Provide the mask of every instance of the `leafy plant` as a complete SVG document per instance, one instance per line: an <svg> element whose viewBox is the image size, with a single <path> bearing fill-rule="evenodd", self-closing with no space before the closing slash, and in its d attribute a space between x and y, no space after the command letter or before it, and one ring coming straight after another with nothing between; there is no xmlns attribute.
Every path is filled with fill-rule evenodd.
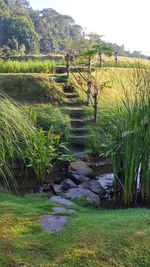
<svg viewBox="0 0 150 267"><path fill-rule="evenodd" d="M33 167L34 170L41 184L43 183L50 174L50 172L54 162L55 161L60 158L61 160L62 158L63 152L66 148L65 143L64 145L61 141L61 136L57 134L57 135L51 130L50 130L46 133L41 129L40 129L37 134L33 135L32 139L29 140L28 145L26 149L25 156L26 160L28 163L27 167Z"/></svg>

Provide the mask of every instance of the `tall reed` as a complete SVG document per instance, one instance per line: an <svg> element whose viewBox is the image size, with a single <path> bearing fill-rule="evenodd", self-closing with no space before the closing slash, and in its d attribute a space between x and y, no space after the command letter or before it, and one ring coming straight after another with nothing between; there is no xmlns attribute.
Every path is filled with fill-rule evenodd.
<svg viewBox="0 0 150 267"><path fill-rule="evenodd" d="M24 151L25 147L28 143L27 140L31 139L32 135L36 135L36 130L28 116L23 113L22 109L14 102L10 99L6 98L4 95L0 94L0 176L3 180L7 188L9 188L10 184L13 184L13 186L16 186L15 181L12 175L11 170L11 166L12 162L16 159L23 159L24 157Z"/></svg>
<svg viewBox="0 0 150 267"><path fill-rule="evenodd" d="M131 87L127 89L124 88L124 99L122 99L122 104L118 103L116 110L110 115L109 130L106 135L110 153L112 157L115 177L115 199L119 199L124 204L129 206L133 204L137 204L139 200L142 203L149 203L150 199L150 129L150 72L146 69L139 68L135 72Z"/></svg>

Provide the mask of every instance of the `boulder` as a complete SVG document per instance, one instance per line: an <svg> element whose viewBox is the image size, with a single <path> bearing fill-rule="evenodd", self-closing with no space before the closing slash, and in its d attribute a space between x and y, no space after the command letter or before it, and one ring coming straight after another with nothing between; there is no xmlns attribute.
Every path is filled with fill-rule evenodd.
<svg viewBox="0 0 150 267"><path fill-rule="evenodd" d="M66 190L77 187L77 183L76 185L71 179L68 178L64 180L61 184L62 188Z"/></svg>
<svg viewBox="0 0 150 267"><path fill-rule="evenodd" d="M86 181L80 184L79 187L87 189L95 193L96 194L100 195L100 196L104 194L104 190L100 184L97 180L89 180L91 181Z"/></svg>
<svg viewBox="0 0 150 267"><path fill-rule="evenodd" d="M104 174L103 174L98 177L98 181L102 188L105 190L113 188L114 180L114 174L112 173L106 174L108 173Z"/></svg>
<svg viewBox="0 0 150 267"><path fill-rule="evenodd" d="M70 163L69 168L68 170L70 174L81 174L86 176L89 177L93 178L94 174L92 168L89 167L88 163L81 161L78 161Z"/></svg>
<svg viewBox="0 0 150 267"><path fill-rule="evenodd" d="M94 193L87 189L81 188L72 188L74 189L69 189L65 195L67 198L73 199L84 198L89 202L92 203L94 203L98 206L100 203L100 199L98 195Z"/></svg>
<svg viewBox="0 0 150 267"><path fill-rule="evenodd" d="M50 201L53 201L58 203L62 205L68 206L72 206L75 205L73 202L66 199L62 197L58 196L54 196L50 198Z"/></svg>
<svg viewBox="0 0 150 267"><path fill-rule="evenodd" d="M90 178L82 174L78 174L76 173L71 175L73 181L77 184L83 183L83 182L91 180L90 179Z"/></svg>

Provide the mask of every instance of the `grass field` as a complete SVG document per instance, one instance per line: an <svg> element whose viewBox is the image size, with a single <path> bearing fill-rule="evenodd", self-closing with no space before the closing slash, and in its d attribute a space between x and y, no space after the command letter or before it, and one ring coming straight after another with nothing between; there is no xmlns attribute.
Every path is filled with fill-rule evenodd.
<svg viewBox="0 0 150 267"><path fill-rule="evenodd" d="M49 202L47 196L42 197L30 194L24 197L15 196L0 192L0 267L85 267L150 267L150 209L136 209L108 210L77 206L78 212L72 215L67 225L61 232L54 234L48 234L43 232L40 225L40 215L52 214L51 208L54 204ZM31 105L33 110L37 112L39 125L47 130L53 124L62 132L66 130L68 136L68 131L70 124L69 118L62 109L64 107L59 105L64 99L61 78L58 84L52 76L41 74L0 74L0 89L14 99L24 104L23 108L27 108ZM134 68L105 68L97 72L98 82L108 81L109 86L102 91L101 97L99 102L100 122L106 125L110 118L110 111L116 107L116 100L120 101L124 97L123 86L130 89L134 74ZM91 130L90 149L99 153L102 141L97 128L90 124ZM78 84L73 79L69 82L74 84L81 98L86 100L86 94L82 92ZM90 117L93 114L92 107L85 108Z"/></svg>
<svg viewBox="0 0 150 267"><path fill-rule="evenodd" d="M49 73L47 74L52 73L52 74L55 72L56 68L56 62L51 60L38 60L20 61L21 62L17 61L8 60L6 61L0 60L0 73Z"/></svg>
<svg viewBox="0 0 150 267"><path fill-rule="evenodd" d="M46 198L42 198L37 196L29 195L25 197L17 197L3 193L0 193L0 256L0 267L14 267L18 266L31 267L74 267L78 266L83 267L108 267L112 266L133 267L149 267L150 255L149 251L150 243L150 211L146 209L103 210L85 207L77 207L78 212L71 217L65 229L58 233L44 233L41 228L40 223L40 215L48 214L52 214L51 209L53 205Z"/></svg>

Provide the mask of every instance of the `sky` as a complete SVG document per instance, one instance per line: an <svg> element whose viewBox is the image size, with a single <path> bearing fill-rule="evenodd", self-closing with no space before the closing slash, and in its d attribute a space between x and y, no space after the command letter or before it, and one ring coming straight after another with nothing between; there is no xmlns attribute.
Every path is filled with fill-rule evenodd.
<svg viewBox="0 0 150 267"><path fill-rule="evenodd" d="M94 32L103 35L103 39L110 42L114 42L120 45L124 44L126 49L128 49L131 51L135 50L140 51L146 55L150 55L150 37L149 33L150 19L150 0L29 0L31 6L35 9L51 8L55 9L59 13L68 15L72 16L75 21L75 23L81 25L86 33Z"/></svg>

